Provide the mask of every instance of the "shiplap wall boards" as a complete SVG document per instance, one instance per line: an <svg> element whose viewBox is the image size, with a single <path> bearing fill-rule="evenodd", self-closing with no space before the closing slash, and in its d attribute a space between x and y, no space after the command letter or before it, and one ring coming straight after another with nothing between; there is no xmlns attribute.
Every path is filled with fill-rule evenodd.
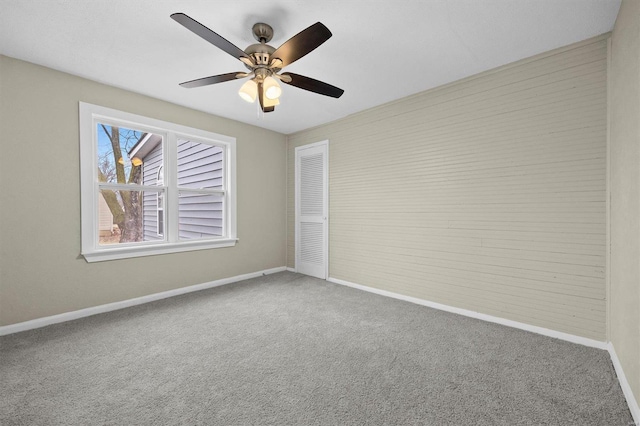
<svg viewBox="0 0 640 426"><path fill-rule="evenodd" d="M294 147L329 139L329 275L333 278L601 341L606 341L606 286L605 282L606 206L606 93L607 35L536 56L288 137L288 267L294 267Z"/></svg>

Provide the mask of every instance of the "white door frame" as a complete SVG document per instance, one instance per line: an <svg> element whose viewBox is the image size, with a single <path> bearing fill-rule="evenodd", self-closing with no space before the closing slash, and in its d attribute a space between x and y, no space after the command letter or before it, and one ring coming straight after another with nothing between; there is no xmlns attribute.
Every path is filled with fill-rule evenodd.
<svg viewBox="0 0 640 426"><path fill-rule="evenodd" d="M300 151L311 148L325 147L323 194L323 216L324 220L323 227L323 237L324 243L323 248L324 268L325 280L329 277L329 192L329 178L328 174L329 168L329 140L325 140L297 147L295 147L294 165L295 171L295 193L294 197L295 211L294 217L295 229L294 241L295 245L295 270L299 273L300 255L300 243L299 245L300 227L299 215L300 207L300 172L298 164L298 157Z"/></svg>

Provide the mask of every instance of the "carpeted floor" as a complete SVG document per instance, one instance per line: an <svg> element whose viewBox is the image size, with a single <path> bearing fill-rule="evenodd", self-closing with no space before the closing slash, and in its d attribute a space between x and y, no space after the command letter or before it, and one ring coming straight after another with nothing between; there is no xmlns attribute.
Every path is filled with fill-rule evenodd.
<svg viewBox="0 0 640 426"><path fill-rule="evenodd" d="M0 338L0 425L317 425L632 425L632 419L607 352L376 295L289 272L285 272Z"/></svg>

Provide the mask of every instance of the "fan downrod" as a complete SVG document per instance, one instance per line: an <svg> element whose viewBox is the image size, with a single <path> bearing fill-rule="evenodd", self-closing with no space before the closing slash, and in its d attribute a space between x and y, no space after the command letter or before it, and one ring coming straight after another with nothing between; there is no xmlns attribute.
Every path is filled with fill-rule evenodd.
<svg viewBox="0 0 640 426"><path fill-rule="evenodd" d="M268 43L272 39L273 35L273 29L270 25L263 23L257 23L253 25L252 30L254 38L261 43Z"/></svg>

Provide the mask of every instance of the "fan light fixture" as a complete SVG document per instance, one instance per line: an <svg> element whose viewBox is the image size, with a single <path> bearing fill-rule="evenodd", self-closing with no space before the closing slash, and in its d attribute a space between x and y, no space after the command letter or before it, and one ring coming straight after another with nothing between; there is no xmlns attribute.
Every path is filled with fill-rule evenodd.
<svg viewBox="0 0 640 426"><path fill-rule="evenodd" d="M258 87L255 81L252 79L244 83L238 92L241 98L250 103L254 102L257 96Z"/></svg>
<svg viewBox="0 0 640 426"><path fill-rule="evenodd" d="M266 98L273 100L277 99L281 96L282 91L277 81L273 77L269 76L265 78L263 85L264 87L264 94Z"/></svg>
<svg viewBox="0 0 640 426"><path fill-rule="evenodd" d="M278 103L280 103L278 99L270 99L267 97L266 96L263 100L263 106L266 108L273 107L280 104Z"/></svg>
<svg viewBox="0 0 640 426"><path fill-rule="evenodd" d="M279 105L279 98L282 92L282 91L276 79L270 76L264 78L262 85L263 95L263 107L269 107ZM258 89L259 87L254 78L244 83L239 90L238 93L242 99L250 103L255 102L258 94Z"/></svg>

